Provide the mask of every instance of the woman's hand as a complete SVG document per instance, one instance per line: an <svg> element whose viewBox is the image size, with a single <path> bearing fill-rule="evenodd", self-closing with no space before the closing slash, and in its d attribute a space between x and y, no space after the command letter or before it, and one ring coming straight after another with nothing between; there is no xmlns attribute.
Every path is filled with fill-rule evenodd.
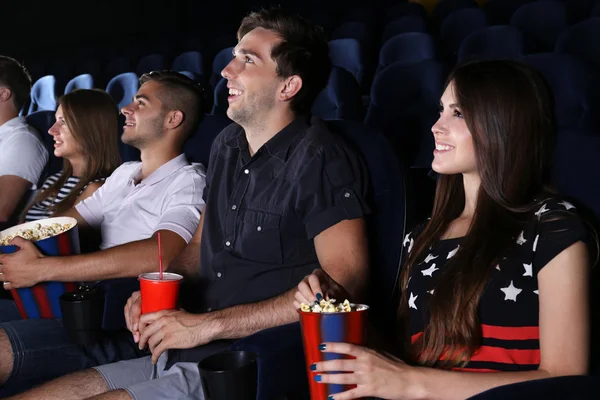
<svg viewBox="0 0 600 400"><path fill-rule="evenodd" d="M344 301L346 299L351 300L347 291L327 274L326 272L321 269L316 269L309 275L304 278L298 285L298 289L295 295L294 306L296 309L300 308L300 303L308 304L313 302L316 300L320 301L323 298L334 298L340 302Z"/></svg>
<svg viewBox="0 0 600 400"><path fill-rule="evenodd" d="M317 382L331 384L356 385L356 388L330 396L327 400L347 400L371 396L386 399L409 399L418 398L418 386L414 377L416 375L415 368L409 366L401 360L390 355L384 355L368 348L346 343L325 343L320 346L324 346L323 352L343 354L355 357L355 359L345 359L324 361L313 364L310 369L315 372L314 378ZM346 372L339 374L330 374L321 372Z"/></svg>

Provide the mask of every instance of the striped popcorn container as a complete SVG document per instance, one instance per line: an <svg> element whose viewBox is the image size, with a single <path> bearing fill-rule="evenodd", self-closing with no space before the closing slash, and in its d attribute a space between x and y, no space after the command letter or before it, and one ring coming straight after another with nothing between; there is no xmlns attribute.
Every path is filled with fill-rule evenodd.
<svg viewBox="0 0 600 400"><path fill-rule="evenodd" d="M311 400L327 400L328 396L354 388L354 385L336 385L319 383L314 380L315 372L310 371L310 365L316 362L345 358L349 358L351 356L323 352L318 349L320 344L326 342L342 342L362 345L366 344L366 338L368 322L368 306L351 304L353 309L360 306L365 308L359 311L323 313L306 312L299 310L303 341L307 375L308 376Z"/></svg>
<svg viewBox="0 0 600 400"><path fill-rule="evenodd" d="M48 318L62 318L59 302L59 298L63 293L77 290L77 283L49 282L43 282L32 287L26 288L12 289L11 293L23 319ZM69 217L56 217L29 222L12 227L0 232L0 239L11 235L18 231L29 229L33 229L39 224L43 226L50 225L54 223L63 224L72 224L71 228L57 235L33 242L43 254L49 256L60 256L80 254L80 247L77 223L76 219ZM0 253L13 253L19 250L15 245L0 246Z"/></svg>

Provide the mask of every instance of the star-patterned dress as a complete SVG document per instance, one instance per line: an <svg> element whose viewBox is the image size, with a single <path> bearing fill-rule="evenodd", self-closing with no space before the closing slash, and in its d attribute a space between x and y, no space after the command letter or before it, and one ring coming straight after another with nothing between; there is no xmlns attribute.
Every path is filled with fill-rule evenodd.
<svg viewBox="0 0 600 400"><path fill-rule="evenodd" d="M539 297L537 275L541 269L557 255L575 242L586 239L587 232L573 205L558 198L548 198L538 209L515 240L515 244L506 254L494 269L481 297L478 312L482 330L482 346L476 351L468 364L460 371L521 371L538 369L540 361L539 332ZM422 261L414 266L406 288L408 296L411 342L417 340L422 334L429 319L428 298L435 295L435 279L442 276L445 264L459 251L462 237L437 241ZM405 237L403 245L410 253L416 236L423 230L418 228Z"/></svg>

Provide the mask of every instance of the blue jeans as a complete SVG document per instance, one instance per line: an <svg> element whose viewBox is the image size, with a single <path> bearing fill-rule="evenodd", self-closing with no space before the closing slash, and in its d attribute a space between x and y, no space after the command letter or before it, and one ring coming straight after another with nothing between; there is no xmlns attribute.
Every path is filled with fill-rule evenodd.
<svg viewBox="0 0 600 400"><path fill-rule="evenodd" d="M44 382L69 373L84 369L115 362L145 356L147 352L139 350L137 346L133 341L131 333L127 331L115 331L107 332L101 340L90 345L81 345L73 342L64 328L60 320L48 319L38 319L22 320L13 301L0 298L0 328L6 333L11 344L14 356L13 369L6 383L0 387L0 398L14 394Z"/></svg>

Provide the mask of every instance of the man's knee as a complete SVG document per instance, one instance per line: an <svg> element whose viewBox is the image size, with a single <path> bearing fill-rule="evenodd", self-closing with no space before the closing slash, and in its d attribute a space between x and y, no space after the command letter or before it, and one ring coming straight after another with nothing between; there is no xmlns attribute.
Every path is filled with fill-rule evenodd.
<svg viewBox="0 0 600 400"><path fill-rule="evenodd" d="M8 379L11 373L13 368L14 356L12 346L8 337L4 331L0 327L0 384L5 383Z"/></svg>

